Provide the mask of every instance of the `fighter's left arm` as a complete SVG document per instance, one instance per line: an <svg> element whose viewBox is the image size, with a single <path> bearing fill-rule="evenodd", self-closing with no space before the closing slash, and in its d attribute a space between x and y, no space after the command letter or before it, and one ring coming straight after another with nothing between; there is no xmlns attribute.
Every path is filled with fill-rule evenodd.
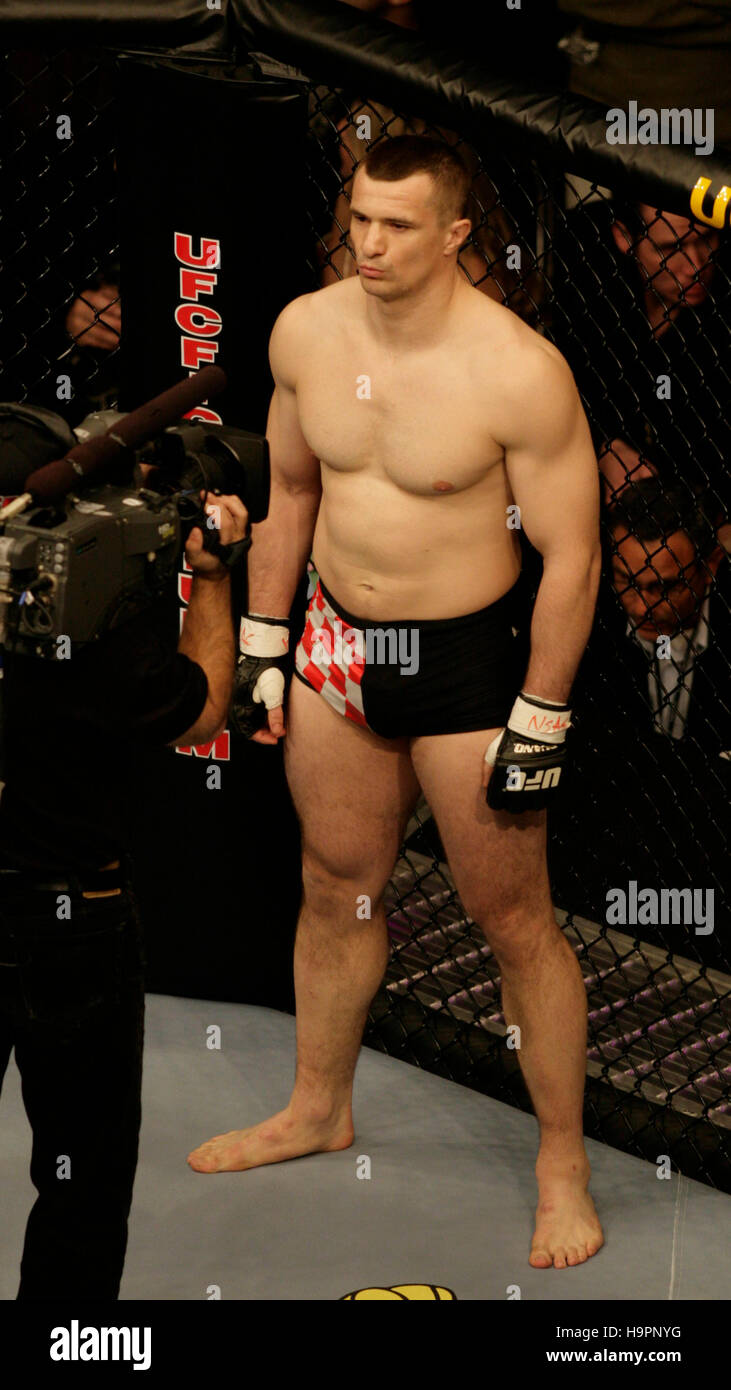
<svg viewBox="0 0 731 1390"><path fill-rule="evenodd" d="M520 387L524 405L511 416L510 438L505 441L505 461L508 479L526 536L543 557L543 573L534 606L530 636L530 658L522 688L525 693L550 702L566 703L591 629L601 569L599 529L599 473L589 427L571 371L560 352L543 341L521 373Z"/></svg>

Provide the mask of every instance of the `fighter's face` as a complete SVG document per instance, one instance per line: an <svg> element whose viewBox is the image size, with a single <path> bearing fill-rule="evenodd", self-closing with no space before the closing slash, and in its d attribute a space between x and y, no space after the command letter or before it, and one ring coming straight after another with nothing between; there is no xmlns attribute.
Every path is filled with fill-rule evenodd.
<svg viewBox="0 0 731 1390"><path fill-rule="evenodd" d="M378 299L391 300L407 295L427 283L441 268L445 261L458 247L469 231L469 223L458 219L445 224L437 199L434 181L427 173L419 172L396 182L372 180L362 168L355 175L351 204L350 236L362 285L366 292Z"/></svg>
<svg viewBox="0 0 731 1390"><path fill-rule="evenodd" d="M613 533L615 548L612 565L612 583L630 622L640 636L654 640L659 634L671 636L695 621L709 581L706 566L700 561L693 543L685 532L677 531L665 539L642 541L616 527Z"/></svg>
<svg viewBox="0 0 731 1390"><path fill-rule="evenodd" d="M641 204L639 209L649 229L636 245L632 253L638 265L644 283L669 307L682 301L695 308L705 300L714 272L712 257L720 244L720 234L675 214L664 212L658 216L654 208ZM623 251L628 247L625 237L621 234L621 243L615 229L615 238Z"/></svg>

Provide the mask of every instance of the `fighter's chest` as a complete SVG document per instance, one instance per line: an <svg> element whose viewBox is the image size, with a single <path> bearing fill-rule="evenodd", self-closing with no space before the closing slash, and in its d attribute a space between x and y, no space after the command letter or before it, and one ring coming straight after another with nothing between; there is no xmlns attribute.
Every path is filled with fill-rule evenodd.
<svg viewBox="0 0 731 1390"><path fill-rule="evenodd" d="M477 482L502 453L489 428L489 409L456 365L443 364L439 369L366 360L331 362L327 377L319 372L307 372L297 391L301 428L310 448L334 470L344 472L371 469L385 472L396 485L415 492L453 491L467 488Z"/></svg>

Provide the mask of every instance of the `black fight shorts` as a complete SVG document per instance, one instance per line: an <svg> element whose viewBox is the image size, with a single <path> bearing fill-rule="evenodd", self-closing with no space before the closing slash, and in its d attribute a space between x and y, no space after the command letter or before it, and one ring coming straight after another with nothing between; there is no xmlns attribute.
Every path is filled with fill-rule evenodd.
<svg viewBox="0 0 731 1390"><path fill-rule="evenodd" d="M384 738L413 737L487 730L505 725L523 675L517 635L512 623L517 584L494 603L476 612L448 619L376 622L358 618L343 609L319 579L307 611L304 630L295 652L295 676L318 693L342 716Z"/></svg>

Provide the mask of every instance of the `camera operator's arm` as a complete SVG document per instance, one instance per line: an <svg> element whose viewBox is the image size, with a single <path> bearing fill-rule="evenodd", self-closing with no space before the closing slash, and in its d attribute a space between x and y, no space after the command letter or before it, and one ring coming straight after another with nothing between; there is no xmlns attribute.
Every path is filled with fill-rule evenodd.
<svg viewBox="0 0 731 1390"><path fill-rule="evenodd" d="M192 746L216 738L225 727L231 697L235 657L235 640L232 620L230 571L214 555L203 549L201 529L196 527L191 530L186 547L186 557L193 570L191 593L177 650L200 665L207 677L208 693L204 708L194 725L172 741L172 746ZM238 497L210 495L205 508L207 513L220 519L219 541L225 546L245 537L248 516L246 509Z"/></svg>

